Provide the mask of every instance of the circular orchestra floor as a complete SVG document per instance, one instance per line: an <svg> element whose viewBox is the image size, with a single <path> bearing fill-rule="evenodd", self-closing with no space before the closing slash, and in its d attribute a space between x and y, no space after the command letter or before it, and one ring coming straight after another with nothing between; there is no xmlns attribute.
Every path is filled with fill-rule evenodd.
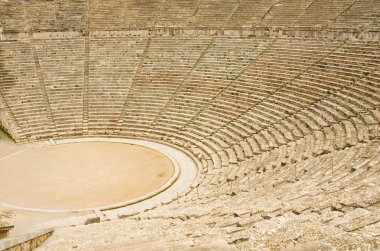
<svg viewBox="0 0 380 251"><path fill-rule="evenodd" d="M0 203L19 208L50 210L75 210L100 207L119 203L137 198L157 190L168 182L172 177L175 171L172 161L163 154L155 150L142 146L123 143L105 142L84 142L80 143L68 143L28 149L9 156L0 160Z"/></svg>

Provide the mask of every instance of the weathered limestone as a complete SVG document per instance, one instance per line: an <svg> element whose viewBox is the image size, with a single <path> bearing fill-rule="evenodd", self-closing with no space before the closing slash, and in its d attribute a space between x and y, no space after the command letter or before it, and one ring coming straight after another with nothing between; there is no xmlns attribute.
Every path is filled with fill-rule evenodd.
<svg viewBox="0 0 380 251"><path fill-rule="evenodd" d="M14 227L14 212L10 211L0 211L0 239L2 239L8 237L9 233Z"/></svg>
<svg viewBox="0 0 380 251"><path fill-rule="evenodd" d="M44 230L41 230L21 236L16 237L12 238L8 238L3 240L0 240L0 249L3 250L9 251L24 250L33 250L38 247L48 238L52 235L53 231L52 229L48 229Z"/></svg>
<svg viewBox="0 0 380 251"><path fill-rule="evenodd" d="M18 142L78 137L112 137L157 141L179 149L194 159L199 171L196 182L174 199L136 210L117 214L111 210L100 211L101 216L112 221L59 230L45 246L46 250L78 248L85 249L160 246L163 250L175 247L188 248L201 248L216 241L216 247L236 247L243 250L326 249L379 249L379 229L380 133L380 87L379 0L343 0L337 1L313 0L173 1L134 1L130 0L96 1L0 1L0 106L2 123Z"/></svg>
<svg viewBox="0 0 380 251"><path fill-rule="evenodd" d="M344 0L333 2L321 0L316 1L286 0L274 1L252 0L239 1L231 0L212 1L208 0L202 1L185 0L179 1L162 1L158 0L146 2L138 2L131 0L114 0L105 2L97 0L83 0L62 2L37 0L25 2L18 0L13 1L1 0L0 5L0 21L5 32L22 32L28 29L34 32L45 31L65 31L70 30L79 31L87 29L94 30L123 30L131 28L137 29L167 27L213 27L214 29L236 27L278 26L285 27L352 27L358 29L364 26L376 27L376 15L379 10L379 3L375 0Z"/></svg>

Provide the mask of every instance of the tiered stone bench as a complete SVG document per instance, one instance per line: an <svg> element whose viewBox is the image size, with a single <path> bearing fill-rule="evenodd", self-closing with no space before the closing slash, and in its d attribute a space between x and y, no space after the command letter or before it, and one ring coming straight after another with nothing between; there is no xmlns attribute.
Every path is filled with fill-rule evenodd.
<svg viewBox="0 0 380 251"><path fill-rule="evenodd" d="M102 209L101 214L111 222L60 231L47 244L46 249L56 246L90 248L87 236L94 235L94 245L106 248L107 234L111 234L116 244L150 236L158 237L164 242L182 244L189 240L192 246L200 246L218 239L245 250L282 250L310 242L322 249L377 249L379 245L380 209L379 205L380 129L380 56L378 17L380 6L377 0L343 0L339 1L311 0L295 0L151 1L39 1L0 1L0 116L10 133L18 142L97 137L105 137L158 142L180 150L193 160L198 169L198 178L179 194L162 201L148 202L149 206L118 209ZM64 243L67 237L73 242Z"/></svg>

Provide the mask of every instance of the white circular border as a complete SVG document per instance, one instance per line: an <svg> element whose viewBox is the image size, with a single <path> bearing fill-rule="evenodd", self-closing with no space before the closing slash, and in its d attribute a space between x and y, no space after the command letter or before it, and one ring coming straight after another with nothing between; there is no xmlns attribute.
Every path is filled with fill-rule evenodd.
<svg viewBox="0 0 380 251"><path fill-rule="evenodd" d="M126 144L143 146L157 151L163 154L171 160L175 169L172 178L163 185L157 189L149 193L133 199L119 203L91 208L67 210L55 209L41 209L20 207L4 203L2 206L15 209L22 210L40 212L60 213L64 212L73 213L79 212L98 211L108 212L109 216L113 218L117 216L134 212L139 212L154 207L154 206L167 203L177 198L188 190L196 179L198 174L198 168L193 159L183 152L175 148L155 142L135 139L111 138L76 138L72 139L52 140L46 142L42 142L41 145L32 148L32 149L56 145L72 143L97 142L126 143ZM29 150L28 149L7 156L1 159L0 161Z"/></svg>

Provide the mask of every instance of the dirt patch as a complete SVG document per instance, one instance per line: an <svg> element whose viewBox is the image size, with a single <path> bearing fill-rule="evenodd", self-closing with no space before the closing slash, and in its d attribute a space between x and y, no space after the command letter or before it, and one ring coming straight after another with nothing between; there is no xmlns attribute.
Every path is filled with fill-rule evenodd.
<svg viewBox="0 0 380 251"><path fill-rule="evenodd" d="M68 210L103 206L118 203L138 197L153 191L166 183L174 175L174 167L171 161L164 155L154 150L145 147L120 143L96 142L88 142L84 143L72 143L27 150L22 153L15 155L0 162L0 202L21 207L44 209L61 209Z"/></svg>

